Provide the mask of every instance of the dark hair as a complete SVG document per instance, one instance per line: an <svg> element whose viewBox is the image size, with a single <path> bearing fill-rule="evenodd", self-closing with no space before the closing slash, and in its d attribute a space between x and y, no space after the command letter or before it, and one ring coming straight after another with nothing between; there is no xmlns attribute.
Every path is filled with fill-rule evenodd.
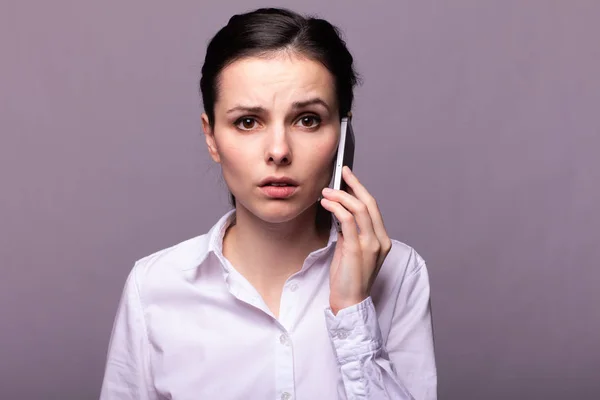
<svg viewBox="0 0 600 400"><path fill-rule="evenodd" d="M358 81L358 77L353 65L353 57L349 52L338 28L323 19L303 16L290 10L279 8L262 8L243 14L235 15L229 19L228 24L220 30L211 40L208 45L200 81L200 89L204 106L210 125L214 126L214 108L218 93L219 74L227 66L235 61L246 57L259 56L267 56L277 51L288 50L299 53L324 65L334 77L336 96L338 101L340 117L346 115L351 111L353 99L353 90ZM232 203L235 207L235 198L231 195Z"/></svg>

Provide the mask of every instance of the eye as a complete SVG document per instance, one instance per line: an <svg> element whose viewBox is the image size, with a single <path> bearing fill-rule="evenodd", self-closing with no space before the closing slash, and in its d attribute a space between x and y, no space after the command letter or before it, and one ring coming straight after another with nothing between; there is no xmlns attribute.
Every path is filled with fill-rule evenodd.
<svg viewBox="0 0 600 400"><path fill-rule="evenodd" d="M321 122L321 118L315 115L305 115L298 120L297 124L300 124L301 127L311 129L318 127Z"/></svg>
<svg viewBox="0 0 600 400"><path fill-rule="evenodd" d="M238 129L246 131L256 129L258 125L258 124L255 118L251 117L242 117L238 119L237 119L234 124Z"/></svg>

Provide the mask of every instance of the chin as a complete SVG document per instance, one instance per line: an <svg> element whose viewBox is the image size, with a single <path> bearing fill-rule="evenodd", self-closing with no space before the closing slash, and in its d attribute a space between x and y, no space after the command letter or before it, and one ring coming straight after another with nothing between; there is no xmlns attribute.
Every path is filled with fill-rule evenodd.
<svg viewBox="0 0 600 400"><path fill-rule="evenodd" d="M297 218L308 211L312 206L316 206L316 201L311 203L311 202L302 201L299 199L290 199L286 200L272 200L260 201L247 208L249 212L265 222L274 224L285 223L293 220Z"/></svg>

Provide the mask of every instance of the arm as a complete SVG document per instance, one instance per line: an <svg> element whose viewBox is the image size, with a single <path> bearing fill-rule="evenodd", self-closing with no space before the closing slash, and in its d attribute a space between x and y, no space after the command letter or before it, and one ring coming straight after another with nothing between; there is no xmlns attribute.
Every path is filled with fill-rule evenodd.
<svg viewBox="0 0 600 400"><path fill-rule="evenodd" d="M351 190L346 191L324 188L321 205L336 216L341 223L342 232L338 236L336 246L330 266L330 309L326 311L327 325L340 368L344 388L339 390L340 397L345 390L347 399L382 400L386 399L403 400L436 400L436 378L429 299L429 285L427 271L421 257L415 257L403 274L403 279L393 297L393 311L386 311L392 315L381 315L382 321L391 321L389 333L384 344L371 296L371 290L378 274L392 248L392 242L387 233L377 202L348 167L344 167L341 174ZM399 267L394 259L389 259L386 265Z"/></svg>
<svg viewBox="0 0 600 400"><path fill-rule="evenodd" d="M371 297L356 305L342 309L335 316L330 309L326 310L326 320L332 344L338 360L347 400L382 400L386 399L403 400L435 400L437 396L436 389L437 383L430 308L428 275L424 262L412 271L408 271L397 298L387 343L383 342L375 308Z"/></svg>
<svg viewBox="0 0 600 400"><path fill-rule="evenodd" d="M108 351L105 373L100 396L100 400L158 400L159 396L154 390L151 385L150 373L148 361L149 348L146 328L139 290L135 275L135 267L127 279L114 323Z"/></svg>

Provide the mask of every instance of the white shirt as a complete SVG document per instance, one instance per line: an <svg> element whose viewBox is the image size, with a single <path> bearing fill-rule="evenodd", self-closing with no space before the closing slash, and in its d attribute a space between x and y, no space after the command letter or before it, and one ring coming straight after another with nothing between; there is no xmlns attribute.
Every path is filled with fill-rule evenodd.
<svg viewBox="0 0 600 400"><path fill-rule="evenodd" d="M423 259L411 248L396 240L377 277L370 297L360 304L341 310L334 316L329 307L329 268L338 234L332 225L327 246L309 254L300 270L286 281L281 299L279 318L275 318L252 285L235 269L222 253L223 237L235 214L233 210L223 216L209 232L153 254L136 262L127 279L114 324L100 399L105 400L156 400L242 399L257 400L410 399L425 400L436 399L437 385L431 318L428 273Z"/></svg>

